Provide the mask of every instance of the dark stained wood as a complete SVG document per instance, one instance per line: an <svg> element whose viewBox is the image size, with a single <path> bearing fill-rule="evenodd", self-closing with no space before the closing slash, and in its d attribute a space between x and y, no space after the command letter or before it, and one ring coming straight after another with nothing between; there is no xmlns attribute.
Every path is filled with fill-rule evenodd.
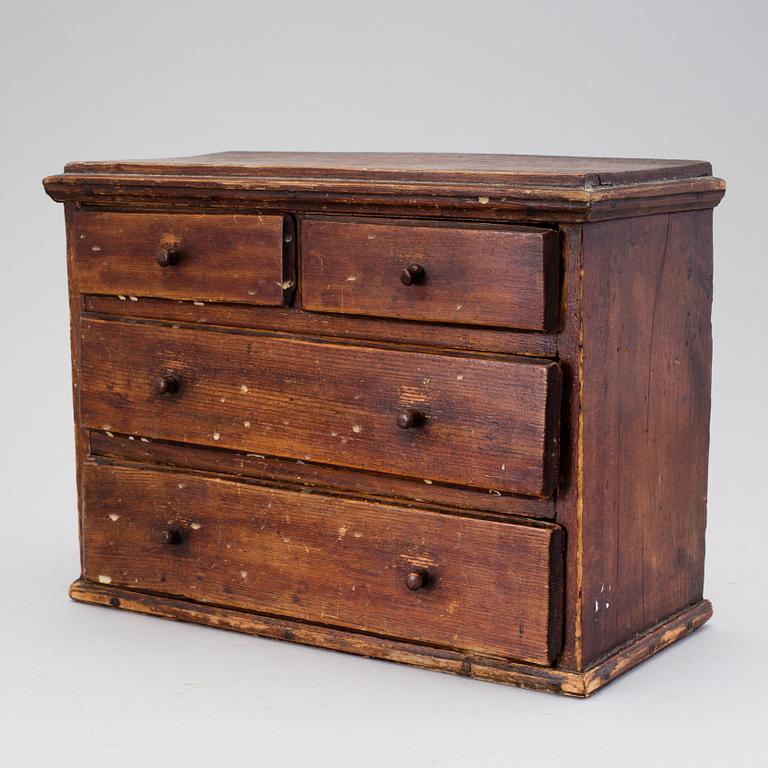
<svg viewBox="0 0 768 768"><path fill-rule="evenodd" d="M284 266L284 237L293 238L290 223L285 227L283 216L213 215L89 212L79 212L76 217L75 247L80 290L85 293L121 295L133 300L142 296L269 305L280 305L288 301L295 288L295 276L292 259ZM169 249L176 255L169 259Z"/></svg>
<svg viewBox="0 0 768 768"><path fill-rule="evenodd" d="M89 436L91 456L214 472L222 472L284 486L296 486L336 494L349 494L370 499L416 503L423 507L437 506L459 508L466 514L479 513L551 519L555 517L553 497L543 499L512 495L495 491L490 492L433 482L428 484L418 480L311 463L303 460L287 460L263 455L161 441L140 436L92 431Z"/></svg>
<svg viewBox="0 0 768 768"><path fill-rule="evenodd" d="M562 329L557 338L557 355L561 364L563 388L561 403L561 448L559 466L560 474L557 492L554 498L557 522L568 532L566 540L566 572L564 596L564 624L563 647L558 663L563 669L582 670L582 617L583 531L582 527L583 505L583 479L582 394L583 332L581 316L582 300L582 225L566 225L561 229L562 245Z"/></svg>
<svg viewBox="0 0 768 768"><path fill-rule="evenodd" d="M287 339L92 320L84 320L81 329L81 417L86 427L324 463L536 496L548 496L556 480L560 378L557 363L520 359L516 361L428 354L307 342ZM423 427L405 430L398 427L397 417L404 406L417 407L427 415ZM173 374L180 380L179 391L173 395L156 395L154 383L158 376Z"/></svg>
<svg viewBox="0 0 768 768"><path fill-rule="evenodd" d="M309 217L301 219L302 306L309 310L448 323L507 327L532 330L552 330L557 324L558 296L558 234L552 230L461 224L438 224L404 220Z"/></svg>
<svg viewBox="0 0 768 768"><path fill-rule="evenodd" d="M455 651L294 621L288 618L268 616L98 584L79 579L70 586L70 596L77 601L238 631L252 635L332 649L362 656L372 657L477 679L576 697L587 697L632 668L702 626L712 615L711 603L704 600L679 613L623 645L582 672L577 672L500 660L475 654L467 655Z"/></svg>
<svg viewBox="0 0 768 768"><path fill-rule="evenodd" d="M324 337L341 340L381 342L404 344L415 347L442 347L447 349L548 357L556 357L556 340L554 336L541 333L506 331L491 329L441 325L437 330L432 326L420 323L337 315L329 315L303 311L299 308L272 308L219 304L205 304L201 307L192 302L176 301L172 302L156 299L140 299L136 302L105 296L85 296L85 305L88 311L102 315L157 319L207 325L227 326L296 334L305 337Z"/></svg>
<svg viewBox="0 0 768 768"><path fill-rule="evenodd" d="M458 517L346 499L309 495L215 479L127 468L87 465L84 474L84 577L89 581L139 589L325 624L548 665L559 649L559 633L550 628L550 612L556 611L561 569L560 533L555 526L526 526ZM415 567L428 571L429 577L417 592L405 583Z"/></svg>
<svg viewBox="0 0 768 768"><path fill-rule="evenodd" d="M123 210L217 210L273 213L330 213L391 216L406 213L409 217L474 219L532 223L577 222L627 217L647 213L713 208L722 198L726 187L722 180L707 176L640 184L575 188L469 184L315 179L141 175L129 174L112 176L105 173L67 173L45 179L45 188L49 195L59 201L75 201L95 208L116 206Z"/></svg>
<svg viewBox="0 0 768 768"><path fill-rule="evenodd" d="M710 403L712 263L711 213L703 211L657 216L585 226L583 234L583 441L583 636L585 665L634 634L702 599Z"/></svg>
<svg viewBox="0 0 768 768"><path fill-rule="evenodd" d="M199 158L119 163L76 163L43 183L50 196L66 202L82 560L85 574L71 589L79 600L291 640L570 695L585 696L709 619L712 607L702 599L710 368L711 212L726 188L703 162L507 156L227 153ZM191 263L181 223L207 261L179 294L170 290ZM243 281L263 279L268 262L276 272L273 295L242 297ZM95 234L112 231L109 256L87 244L89 221ZM244 221L276 226L266 240L242 235ZM525 259L510 235L540 242ZM145 282L128 289L120 270Z"/></svg>
<svg viewBox="0 0 768 768"><path fill-rule="evenodd" d="M542 156L490 154L430 153L278 152L221 152L207 155L146 161L73 162L66 165L66 173L139 174L194 176L237 176L281 178L297 181L310 178L382 180L408 182L453 182L503 184L525 186L548 185L576 188L590 186L654 182L711 175L711 165L704 161Z"/></svg>

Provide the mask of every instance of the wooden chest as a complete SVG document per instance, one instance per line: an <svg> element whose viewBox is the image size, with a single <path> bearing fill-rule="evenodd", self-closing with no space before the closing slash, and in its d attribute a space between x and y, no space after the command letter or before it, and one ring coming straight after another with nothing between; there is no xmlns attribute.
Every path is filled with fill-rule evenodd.
<svg viewBox="0 0 768 768"><path fill-rule="evenodd" d="M126 162L77 162L44 181L48 194L66 204L82 573L69 592L78 600L583 697L707 620L712 607L702 598L711 359L712 213L725 189L704 162L473 155L224 153L184 159Z"/></svg>

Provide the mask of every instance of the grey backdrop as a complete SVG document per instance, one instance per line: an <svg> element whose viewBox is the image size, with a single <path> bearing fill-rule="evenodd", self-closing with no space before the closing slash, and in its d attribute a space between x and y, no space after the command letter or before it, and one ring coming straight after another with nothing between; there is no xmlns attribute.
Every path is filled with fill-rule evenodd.
<svg viewBox="0 0 768 768"><path fill-rule="evenodd" d="M766 5L761 2L395 2L112 2L3 2L0 11L0 236L1 240L0 493L0 758L8 766L268 765L405 766L758 764L765 722L766 516L761 484L766 475L765 247ZM65 597L68 584L78 573L63 210L45 197L39 180L72 160L182 155L227 149L261 149L467 151L697 158L710 160L730 187L715 215L715 358L706 593L716 607L710 625L587 701L569 700L305 648L74 604Z"/></svg>

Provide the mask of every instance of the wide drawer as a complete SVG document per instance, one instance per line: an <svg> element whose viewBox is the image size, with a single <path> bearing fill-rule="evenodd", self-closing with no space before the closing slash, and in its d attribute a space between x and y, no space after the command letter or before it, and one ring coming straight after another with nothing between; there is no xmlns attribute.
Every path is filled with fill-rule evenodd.
<svg viewBox="0 0 768 768"><path fill-rule="evenodd" d="M292 255L293 237L290 221L280 216L84 212L77 214L74 235L78 287L81 293L120 295L124 297L157 297L205 301L222 301L264 305L281 305L288 300L295 283Z"/></svg>
<svg viewBox="0 0 768 768"><path fill-rule="evenodd" d="M192 599L486 654L547 665L559 651L562 547L561 530L551 525L532 526L458 517L368 502L306 494L184 474L121 467L85 465L83 479L83 570L86 579Z"/></svg>
<svg viewBox="0 0 768 768"><path fill-rule="evenodd" d="M302 305L307 310L426 321L552 331L558 322L558 235L554 231L536 228L391 220L308 217L301 221L302 285Z"/></svg>
<svg viewBox="0 0 768 768"><path fill-rule="evenodd" d="M552 490L556 479L561 370L556 363L531 359L502 360L409 352L225 332L144 325L116 321L84 320L81 325L82 338L80 368L81 419L86 427L336 465L534 496L547 496Z"/></svg>

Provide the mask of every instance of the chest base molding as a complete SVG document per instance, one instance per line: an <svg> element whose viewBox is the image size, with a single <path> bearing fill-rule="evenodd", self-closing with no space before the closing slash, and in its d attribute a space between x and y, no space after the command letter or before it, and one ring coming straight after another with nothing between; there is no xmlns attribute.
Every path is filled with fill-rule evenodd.
<svg viewBox="0 0 768 768"><path fill-rule="evenodd" d="M581 698L588 697L616 678L706 623L713 614L709 600L701 600L633 638L583 671L575 672L504 661L345 630L200 603L171 597L93 583L79 578L70 587L69 594L73 601L121 609L163 618L237 631L254 636L282 640L440 671L486 681Z"/></svg>

